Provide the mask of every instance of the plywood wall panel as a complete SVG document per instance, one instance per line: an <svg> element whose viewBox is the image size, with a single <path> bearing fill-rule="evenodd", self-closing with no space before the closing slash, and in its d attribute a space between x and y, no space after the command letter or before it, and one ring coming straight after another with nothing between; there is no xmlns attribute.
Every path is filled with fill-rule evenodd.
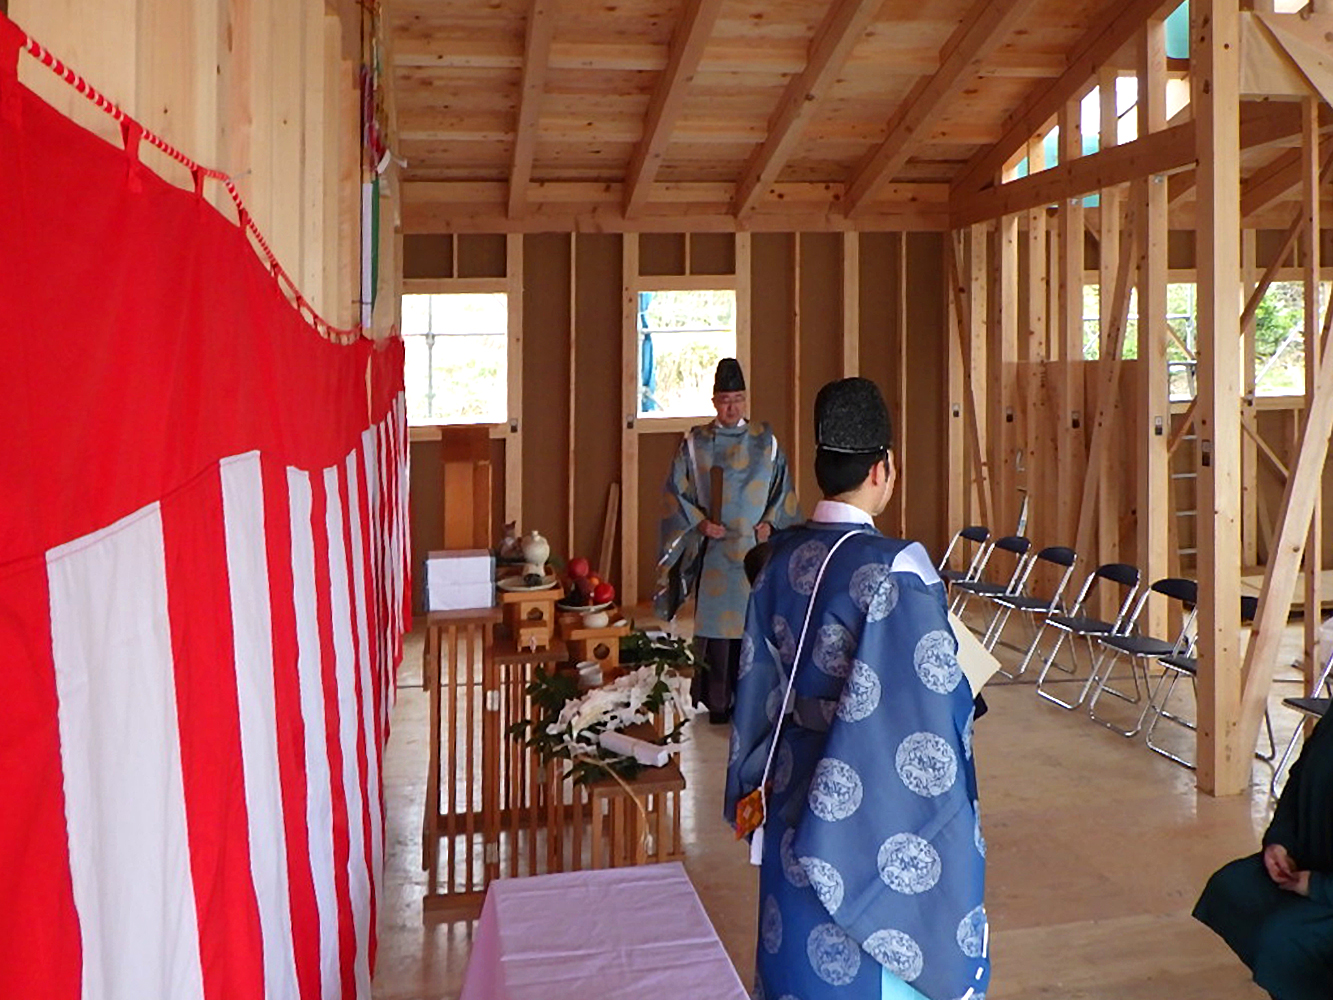
<svg viewBox="0 0 1333 1000"><path fill-rule="evenodd" d="M695 233L690 236L690 273L697 275L733 275L736 268L735 237L728 233Z"/></svg>
<svg viewBox="0 0 1333 1000"><path fill-rule="evenodd" d="M819 389L828 382L841 377L842 283L842 237L835 233L802 233L800 238L799 297L800 319L799 355L800 389L797 414L799 444L796 454L788 453L795 467L798 494L806 511L811 510L821 495L814 476L814 451L813 424L814 402Z"/></svg>
<svg viewBox="0 0 1333 1000"><path fill-rule="evenodd" d="M680 433L644 433L639 436L639 487L638 592L641 601L650 601L656 588L656 565L659 553L659 525L663 509L663 487L673 458L681 440Z"/></svg>
<svg viewBox="0 0 1333 1000"><path fill-rule="evenodd" d="M620 460L621 301L621 238L615 235L579 234L575 241L576 273L574 329L577 369L574 408L574 500L572 549L595 560L600 543L609 486L619 480ZM618 567L597 567L619 582ZM618 564L620 548L617 544L615 559Z"/></svg>
<svg viewBox="0 0 1333 1000"><path fill-rule="evenodd" d="M684 275L686 271L686 236L678 233L644 233L639 237L640 275Z"/></svg>
<svg viewBox="0 0 1333 1000"><path fill-rule="evenodd" d="M460 234L457 243L457 278L487 277L502 278L506 276L506 242L503 234Z"/></svg>
<svg viewBox="0 0 1333 1000"><path fill-rule="evenodd" d="M412 441L409 452L410 470L409 499L410 511L412 596L414 613L422 613L425 609L423 564L427 553L443 547L444 534L443 517L443 477L441 471L441 441Z"/></svg>
<svg viewBox="0 0 1333 1000"><path fill-rule="evenodd" d="M910 422L910 414L904 414L901 387L902 382L900 341L903 332L897 319L902 291L900 284L900 235L893 232L860 235L858 296L859 300L859 375L875 382L884 394L894 432L895 455L900 474L911 466L911 456L903 446L902 429ZM885 513L877 522L881 530L890 535L898 534L901 517L900 507L912 490L901 480Z"/></svg>
<svg viewBox="0 0 1333 1000"><path fill-rule="evenodd" d="M795 367L793 355L794 264L795 238L792 234L754 234L752 245L751 370L746 373L752 419L766 421L771 425L790 460L794 429L792 389ZM802 500L806 510L811 506Z"/></svg>
<svg viewBox="0 0 1333 1000"><path fill-rule="evenodd" d="M912 486L906 518L907 536L924 543L931 552L942 552L947 538L957 527L945 524L946 467L947 365L943 235L936 233L911 233L907 235L906 296L906 336L905 355L913 369L906 381L905 409L910 412L910 439L903 444L911 455Z"/></svg>
<svg viewBox="0 0 1333 1000"><path fill-rule="evenodd" d="M524 406L523 491L524 531L540 530L550 542L553 554L568 555L568 466L570 318L570 237L566 234L543 234L524 237L523 292L524 296L523 365Z"/></svg>
<svg viewBox="0 0 1333 1000"><path fill-rule="evenodd" d="M453 276L453 238L446 234L405 234L403 238L403 278L447 278Z"/></svg>

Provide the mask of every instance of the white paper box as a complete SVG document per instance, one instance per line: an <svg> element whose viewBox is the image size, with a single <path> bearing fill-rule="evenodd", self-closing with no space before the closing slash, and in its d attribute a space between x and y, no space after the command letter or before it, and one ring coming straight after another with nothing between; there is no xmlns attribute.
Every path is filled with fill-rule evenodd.
<svg viewBox="0 0 1333 1000"><path fill-rule="evenodd" d="M492 607L495 602L495 572L493 556L485 549L467 550L441 550L428 553L426 569L427 610L432 611L448 611Z"/></svg>

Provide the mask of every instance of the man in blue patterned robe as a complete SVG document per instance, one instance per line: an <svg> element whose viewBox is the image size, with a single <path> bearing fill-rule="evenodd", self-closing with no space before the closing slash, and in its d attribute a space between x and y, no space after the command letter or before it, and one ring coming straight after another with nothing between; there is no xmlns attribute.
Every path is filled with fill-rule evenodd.
<svg viewBox="0 0 1333 1000"><path fill-rule="evenodd" d="M988 929L983 903L985 855L972 750L973 694L958 664L942 586L921 544L883 537L872 524L890 497L895 479L888 414L877 386L865 379L845 379L822 388L816 403L816 474L825 497L805 526L774 534L769 561L754 582L742 647L725 803L726 818L735 823L737 803L769 778L764 826L753 835L761 840L759 940L755 996L768 998L864 1000L923 996L931 1000L982 1000L989 980ZM783 721L769 761L778 719Z"/></svg>
<svg viewBox="0 0 1333 1000"><path fill-rule="evenodd" d="M656 611L666 621L673 619L691 588L696 590L694 629L697 651L708 667L697 674L692 687L693 699L704 702L714 722L723 722L729 717L749 589L743 567L744 556L755 544L767 541L770 531L796 523L800 514L786 459L768 424L745 421L746 386L738 361L728 358L719 362L715 375L713 400L718 419L690 429L682 440L665 483ZM722 497L711 497L712 469L722 473Z"/></svg>

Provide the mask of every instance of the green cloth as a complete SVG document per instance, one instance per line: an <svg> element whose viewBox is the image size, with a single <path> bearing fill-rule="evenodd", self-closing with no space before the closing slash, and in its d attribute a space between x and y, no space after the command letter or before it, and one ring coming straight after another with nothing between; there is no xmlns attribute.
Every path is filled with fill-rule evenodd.
<svg viewBox="0 0 1333 1000"><path fill-rule="evenodd" d="M1263 842L1285 846L1299 868L1311 872L1309 898L1280 888L1269 878L1260 853L1234 861L1213 875L1195 907L1193 915L1220 935L1253 972L1255 982L1278 1000L1333 1000L1333 723L1327 715L1317 725L1288 779Z"/></svg>
<svg viewBox="0 0 1333 1000"><path fill-rule="evenodd" d="M655 610L662 619L671 620L689 593L696 590L695 635L712 638L739 639L742 634L750 589L743 568L744 555L755 545L754 527L764 521L777 530L799 522L799 509L786 459L768 424L753 422L730 428L714 423L693 427L682 439L664 486ZM724 539L707 541L698 529L711 507L711 469L717 465L723 469L722 521L728 532Z"/></svg>

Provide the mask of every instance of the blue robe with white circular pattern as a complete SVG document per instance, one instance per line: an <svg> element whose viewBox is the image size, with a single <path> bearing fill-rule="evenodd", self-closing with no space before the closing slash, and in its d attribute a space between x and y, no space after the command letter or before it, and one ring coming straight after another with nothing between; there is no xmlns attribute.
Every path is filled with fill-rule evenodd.
<svg viewBox="0 0 1333 1000"><path fill-rule="evenodd" d="M948 623L942 585L921 545L884 537L866 525L812 523L775 535L771 559L756 581L747 612L727 782L725 815L734 822L736 803L760 783L816 575L833 543L847 531L858 531L836 550L820 583L794 686L795 712L783 723L773 764L760 879L760 921L755 994L770 1000L877 1000L892 993L884 985L906 983L930 1000L982 1000L989 979L988 932L983 904L985 844L981 833L971 739L973 694L956 660L957 643Z"/></svg>

